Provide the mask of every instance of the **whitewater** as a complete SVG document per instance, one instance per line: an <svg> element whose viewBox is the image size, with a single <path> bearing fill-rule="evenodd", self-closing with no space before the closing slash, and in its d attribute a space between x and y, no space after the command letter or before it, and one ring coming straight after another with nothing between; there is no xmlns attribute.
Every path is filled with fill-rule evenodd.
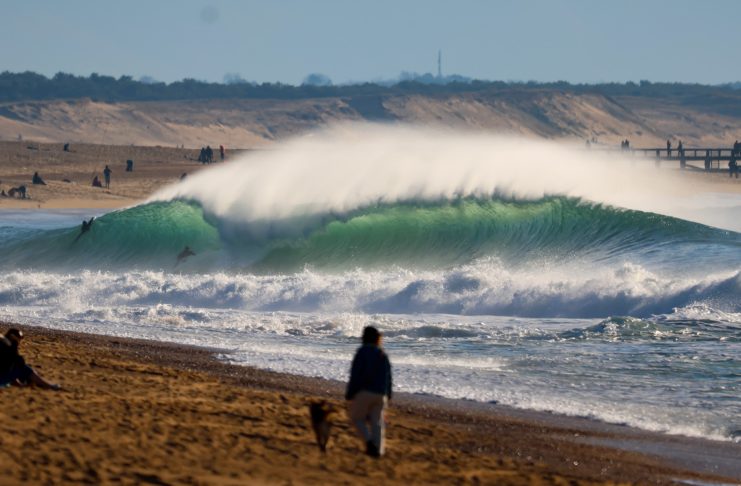
<svg viewBox="0 0 741 486"><path fill-rule="evenodd" d="M399 391L473 400L588 417L658 431L723 440L741 441L741 200L740 194L698 193L691 177L650 163L544 141L397 126L349 125L312 133L189 176L136 206L98 216L91 230L76 241L82 218L95 215L89 211L0 212L0 316L3 320L85 332L177 342L224 349L223 360L267 369L344 380L362 327L373 324L384 332ZM197 254L176 266L175 257L187 244Z"/></svg>

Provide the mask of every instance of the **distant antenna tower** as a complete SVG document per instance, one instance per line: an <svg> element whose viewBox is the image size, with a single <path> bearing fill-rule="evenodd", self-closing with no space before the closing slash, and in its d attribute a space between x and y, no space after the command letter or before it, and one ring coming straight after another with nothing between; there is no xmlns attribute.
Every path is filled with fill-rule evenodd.
<svg viewBox="0 0 741 486"><path fill-rule="evenodd" d="M438 69L437 76L438 78L442 78L442 59L441 50L439 50L438 53Z"/></svg>

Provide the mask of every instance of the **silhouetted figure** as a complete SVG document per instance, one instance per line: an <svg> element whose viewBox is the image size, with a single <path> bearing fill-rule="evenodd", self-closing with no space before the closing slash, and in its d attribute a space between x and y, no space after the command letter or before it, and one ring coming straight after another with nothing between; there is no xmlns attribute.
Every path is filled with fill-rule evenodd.
<svg viewBox="0 0 741 486"><path fill-rule="evenodd" d="M225 159L225 147L222 145L221 144L219 148L220 152L220 157L221 161L224 161Z"/></svg>
<svg viewBox="0 0 741 486"><path fill-rule="evenodd" d="M27 386L34 385L46 389L58 390L62 387L59 385L48 382L35 372L31 367L26 364L25 359L19 354L19 346L23 339L23 333L17 329L9 329L4 335L0 337L0 387L13 385L20 386Z"/></svg>
<svg viewBox="0 0 741 486"><path fill-rule="evenodd" d="M735 155L732 155L728 164L729 170L729 177L733 177L735 173L735 177L738 178L738 164Z"/></svg>
<svg viewBox="0 0 741 486"><path fill-rule="evenodd" d="M128 172L133 172L133 166L134 164L133 160L130 159L126 161L126 167L125 171Z"/></svg>
<svg viewBox="0 0 741 486"><path fill-rule="evenodd" d="M198 161L204 164L207 162L206 148L204 147L202 147L199 154Z"/></svg>
<svg viewBox="0 0 741 486"><path fill-rule="evenodd" d="M677 148L678 155L681 157L683 154L683 144L681 140L679 140Z"/></svg>
<svg viewBox="0 0 741 486"><path fill-rule="evenodd" d="M107 164L104 169L103 172L105 180L105 186L106 188L110 188L110 180L112 171Z"/></svg>
<svg viewBox="0 0 741 486"><path fill-rule="evenodd" d="M671 142L672 141L668 140L666 142L667 153L668 157L671 157Z"/></svg>
<svg viewBox="0 0 741 486"><path fill-rule="evenodd" d="M101 182L98 176L96 174L92 182L92 186L95 187L103 187Z"/></svg>
<svg viewBox="0 0 741 486"><path fill-rule="evenodd" d="M63 151L65 152L69 152L69 148L70 144L69 143L65 143L63 146Z"/></svg>
<svg viewBox="0 0 741 486"><path fill-rule="evenodd" d="M367 454L373 457L380 457L384 450L384 410L392 395L392 380L391 367L388 357L381 348L381 334L375 327L369 326L364 329L362 339L362 346L357 350L352 363L350 379L348 383L345 398L350 401L348 409L350 419L358 434L365 444Z"/></svg>
<svg viewBox="0 0 741 486"><path fill-rule="evenodd" d="M188 247L190 246L185 246L185 248L177 255L176 262L176 266L180 263L185 261L189 256L192 256L197 255Z"/></svg>
<svg viewBox="0 0 741 486"><path fill-rule="evenodd" d="M20 199L26 199L27 197L27 190L25 184L20 186L9 189L8 194L6 194L10 197L16 197L17 194Z"/></svg>
<svg viewBox="0 0 741 486"><path fill-rule="evenodd" d="M95 217L91 217L89 221L87 221L83 220L81 227L81 231L80 233L74 241L75 242L85 233L90 230L91 227L95 219Z"/></svg>
<svg viewBox="0 0 741 486"><path fill-rule="evenodd" d="M326 452L326 446L329 439L332 423L330 419L336 412L335 408L324 400L317 402L309 403L309 410L312 427L315 433L316 440L321 452Z"/></svg>
<svg viewBox="0 0 741 486"><path fill-rule="evenodd" d="M737 139L734 143L733 147L733 151L734 155L738 155L741 150L741 145Z"/></svg>
<svg viewBox="0 0 741 486"><path fill-rule="evenodd" d="M207 145L206 150L206 159L209 164L213 162L213 151L211 147Z"/></svg>
<svg viewBox="0 0 741 486"><path fill-rule="evenodd" d="M710 155L710 150L706 150L706 154L704 162L704 167L706 171L710 171L712 163L711 154Z"/></svg>
<svg viewBox="0 0 741 486"><path fill-rule="evenodd" d="M38 172L35 172L32 178L32 183L36 185L47 185L45 182L41 177Z"/></svg>

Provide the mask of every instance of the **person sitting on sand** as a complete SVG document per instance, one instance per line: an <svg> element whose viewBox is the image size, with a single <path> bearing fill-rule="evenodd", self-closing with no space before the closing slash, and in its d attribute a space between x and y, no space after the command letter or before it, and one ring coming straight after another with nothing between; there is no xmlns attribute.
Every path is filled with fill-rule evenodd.
<svg viewBox="0 0 741 486"><path fill-rule="evenodd" d="M101 182L98 176L96 174L92 182L92 186L95 187L103 187Z"/></svg>
<svg viewBox="0 0 741 486"><path fill-rule="evenodd" d="M176 262L176 266L180 263L186 260L189 256L192 256L197 255L188 247L190 246L185 246L185 248L177 255Z"/></svg>
<svg viewBox="0 0 741 486"><path fill-rule="evenodd" d="M35 172L32 178L32 183L36 185L46 185L45 181L42 179L38 172Z"/></svg>
<svg viewBox="0 0 741 486"><path fill-rule="evenodd" d="M26 199L26 188L25 184L20 186L9 189L8 194L7 192L8 197L16 197L16 193L20 199Z"/></svg>
<svg viewBox="0 0 741 486"><path fill-rule="evenodd" d="M22 386L33 385L46 389L58 390L62 387L57 384L53 384L45 380L26 364L24 359L19 353L19 348L20 344L23 339L23 333L17 329L9 329L4 336L0 336L0 387L4 387L12 385Z"/></svg>
<svg viewBox="0 0 741 486"><path fill-rule="evenodd" d="M349 402L348 411L351 422L366 445L366 454L373 457L380 457L384 451L384 410L392 395L392 378L390 362L386 354L381 348L382 335L375 327L369 326L364 329L362 337L362 345L357 351L352 363L350 379L348 383L345 397Z"/></svg>

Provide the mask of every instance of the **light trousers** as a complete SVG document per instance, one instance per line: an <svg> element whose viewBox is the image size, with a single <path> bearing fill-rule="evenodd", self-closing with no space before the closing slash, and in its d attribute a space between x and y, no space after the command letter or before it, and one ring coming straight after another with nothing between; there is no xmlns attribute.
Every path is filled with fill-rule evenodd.
<svg viewBox="0 0 741 486"><path fill-rule="evenodd" d="M357 393L349 405L348 412L352 423L356 429L360 438L366 443L371 440L377 448L380 454L383 454L385 427L384 410L387 403L387 397L383 394L378 394L363 390Z"/></svg>

